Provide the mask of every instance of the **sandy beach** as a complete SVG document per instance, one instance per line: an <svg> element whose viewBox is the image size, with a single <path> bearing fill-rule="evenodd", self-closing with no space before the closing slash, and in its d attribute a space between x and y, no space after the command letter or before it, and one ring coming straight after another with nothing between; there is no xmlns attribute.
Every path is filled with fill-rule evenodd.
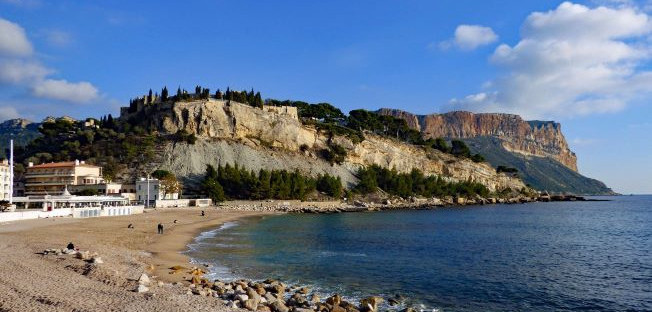
<svg viewBox="0 0 652 312"><path fill-rule="evenodd" d="M171 275L169 267L176 265L191 267L188 258L182 254L189 242L204 229L216 227L225 222L244 217L263 214L259 212L226 211L207 207L205 217L201 217L201 209L184 208L149 211L139 215L82 219L60 218L32 220L0 224L0 311L220 311L228 310L220 301L213 298L186 294L187 287L173 283L190 279L187 269ZM69 255L42 255L43 250L50 248L64 248L68 242L73 242L77 248L97 253L103 260L103 264L91 264ZM134 292L138 285L138 279L145 271L153 280L147 293ZM164 226L164 235L157 234L157 225L160 221ZM127 228L130 223L134 228Z"/></svg>

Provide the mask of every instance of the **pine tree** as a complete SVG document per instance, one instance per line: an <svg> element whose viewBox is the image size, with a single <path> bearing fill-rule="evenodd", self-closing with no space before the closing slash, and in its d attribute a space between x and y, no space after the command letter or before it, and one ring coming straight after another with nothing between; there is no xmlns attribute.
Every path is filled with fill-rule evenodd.
<svg viewBox="0 0 652 312"><path fill-rule="evenodd" d="M254 106L260 108L264 107L263 106L263 101L260 92L257 92L255 95L254 102Z"/></svg>
<svg viewBox="0 0 652 312"><path fill-rule="evenodd" d="M168 91L166 86L164 86L164 88L162 90L161 94L161 98L162 102L166 102L168 99Z"/></svg>
<svg viewBox="0 0 652 312"><path fill-rule="evenodd" d="M179 85L176 96L176 101L177 101L181 100L182 94L182 92L180 87Z"/></svg>

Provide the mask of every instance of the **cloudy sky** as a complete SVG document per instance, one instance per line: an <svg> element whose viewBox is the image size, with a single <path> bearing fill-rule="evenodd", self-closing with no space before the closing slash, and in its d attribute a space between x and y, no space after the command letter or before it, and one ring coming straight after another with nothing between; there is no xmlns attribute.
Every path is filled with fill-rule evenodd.
<svg viewBox="0 0 652 312"><path fill-rule="evenodd" d="M192 88L197 84L212 88L258 89L265 97L332 103L343 109L393 107L421 114L463 109L478 112L510 112L530 119L559 120L572 149L578 153L580 172L601 180L621 193L652 193L652 103L652 1L592 0L574 2L505 0L395 1L214 1L90 1L0 0L0 120L18 117L39 120L48 115L82 117L114 113L131 98L162 86Z"/></svg>

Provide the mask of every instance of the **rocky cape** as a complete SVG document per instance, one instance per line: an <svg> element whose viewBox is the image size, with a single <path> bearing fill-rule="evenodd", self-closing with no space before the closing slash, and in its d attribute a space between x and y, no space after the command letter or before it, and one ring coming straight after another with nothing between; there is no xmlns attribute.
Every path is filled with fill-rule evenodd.
<svg viewBox="0 0 652 312"><path fill-rule="evenodd" d="M578 173L576 155L570 149L561 129L561 124L551 121L525 121L519 115L494 113L474 113L462 111L457 111L441 114L417 115L397 109L379 109L378 113L404 119L411 128L420 131L424 138L436 138L461 139L469 145L473 152L480 153L494 166L516 167L524 181L536 189L559 193L564 192L579 194L614 194L612 190L598 180L587 178Z"/></svg>
<svg viewBox="0 0 652 312"><path fill-rule="evenodd" d="M303 124L294 115L271 109L262 109L239 103L212 99L198 101L167 103L145 106L141 110L120 116L127 120L137 120L163 134L173 134L183 131L197 136L195 144L180 142L169 142L160 147L159 162L161 167L173 171L189 184L196 183L202 177L207 165L239 164L250 170L269 169L281 169L296 170L313 175L324 173L340 176L345 185L352 186L357 180L355 173L360 167L374 164L388 168L394 168L400 172L408 172L415 168L422 170L427 175L439 175L451 181L472 181L482 183L492 191L508 188L519 190L526 186L520 179L501 173L486 163L476 163L434 150L413 145L367 133L363 141L355 144L345 136L330 136L312 126ZM320 157L320 151L328 148L329 141L343 146L347 151L347 156L342 164L331 164Z"/></svg>

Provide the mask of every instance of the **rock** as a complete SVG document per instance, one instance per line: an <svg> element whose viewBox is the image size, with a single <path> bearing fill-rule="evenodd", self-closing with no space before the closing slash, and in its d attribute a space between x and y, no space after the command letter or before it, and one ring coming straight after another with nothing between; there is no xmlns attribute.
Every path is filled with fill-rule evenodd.
<svg viewBox="0 0 652 312"><path fill-rule="evenodd" d="M144 273L143 272L138 280L138 283L142 285L148 285L150 282L150 280L147 274Z"/></svg>
<svg viewBox="0 0 652 312"><path fill-rule="evenodd" d="M410 307L408 307L403 309L399 312L417 312L414 308Z"/></svg>
<svg viewBox="0 0 652 312"><path fill-rule="evenodd" d="M273 302L268 306L275 312L289 312L289 310L287 306L280 300L277 300Z"/></svg>
<svg viewBox="0 0 652 312"><path fill-rule="evenodd" d="M315 292L311 297L310 302L314 304L315 303L316 303L320 302L321 298L320 300L319 294L318 296Z"/></svg>
<svg viewBox="0 0 652 312"><path fill-rule="evenodd" d="M102 259L100 258L102 257L94 257L90 259L90 261L91 263L100 264L104 263Z"/></svg>
<svg viewBox="0 0 652 312"><path fill-rule="evenodd" d="M278 300L278 298L270 293L266 293L264 296L264 297L267 301L267 302L271 303Z"/></svg>
<svg viewBox="0 0 652 312"><path fill-rule="evenodd" d="M310 291L311 290L307 287L302 287L297 290L298 293L305 295L309 293Z"/></svg>
<svg viewBox="0 0 652 312"><path fill-rule="evenodd" d="M248 296L244 294L239 294L241 295L236 295L235 298L240 301L243 302L249 299L249 296Z"/></svg>
<svg viewBox="0 0 652 312"><path fill-rule="evenodd" d="M293 312L315 312L311 309L307 308L295 308L294 307Z"/></svg>
<svg viewBox="0 0 652 312"><path fill-rule="evenodd" d="M377 311L378 305L384 300L380 297L374 296L361 300L360 305L360 310L364 312L372 312Z"/></svg>
<svg viewBox="0 0 652 312"><path fill-rule="evenodd" d="M337 306L341 303L342 299L340 295L338 294L336 294L326 299L326 303L329 304L333 306Z"/></svg>
<svg viewBox="0 0 652 312"><path fill-rule="evenodd" d="M262 305L260 305L258 306L256 311L263 312L270 312L272 311L268 306Z"/></svg>
<svg viewBox="0 0 652 312"><path fill-rule="evenodd" d="M334 305L331 309L330 311L333 312L346 312L346 309L338 305Z"/></svg>
<svg viewBox="0 0 652 312"><path fill-rule="evenodd" d="M86 260L90 259L90 252L88 251L84 251L82 252L78 252L76 255L77 258L82 260ZM61 253L57 253L58 255Z"/></svg>
<svg viewBox="0 0 652 312"><path fill-rule="evenodd" d="M257 310L258 304L258 300L252 299L247 299L249 300L245 300L242 304L243 308L247 309L248 310L253 311Z"/></svg>
<svg viewBox="0 0 652 312"><path fill-rule="evenodd" d="M246 295L250 298L258 300L260 300L260 296L256 290L252 288L248 288L246 291Z"/></svg>
<svg viewBox="0 0 652 312"><path fill-rule="evenodd" d="M389 298L388 300L388 304L391 306L394 306L400 303L397 299L393 298Z"/></svg>
<svg viewBox="0 0 652 312"><path fill-rule="evenodd" d="M281 284L275 284L277 285L272 285L270 291L277 294L284 294L285 292L285 286Z"/></svg>
<svg viewBox="0 0 652 312"><path fill-rule="evenodd" d="M160 288L161 287L165 285L165 283L161 281L158 281L157 284Z"/></svg>
<svg viewBox="0 0 652 312"><path fill-rule="evenodd" d="M135 291L138 293L143 293L149 291L148 287L144 286L146 285L140 284L139 284Z"/></svg>
<svg viewBox="0 0 652 312"><path fill-rule="evenodd" d="M228 308L233 309L239 309L240 307L240 306L239 302L235 301L230 301L229 305L228 303L227 306Z"/></svg>
<svg viewBox="0 0 652 312"><path fill-rule="evenodd" d="M253 288L254 288L257 293L262 296L263 295L267 292L262 284L255 284Z"/></svg>
<svg viewBox="0 0 652 312"><path fill-rule="evenodd" d="M294 293L291 297L287 302L288 306L299 307L309 307L310 304L308 302L305 297L298 293Z"/></svg>

